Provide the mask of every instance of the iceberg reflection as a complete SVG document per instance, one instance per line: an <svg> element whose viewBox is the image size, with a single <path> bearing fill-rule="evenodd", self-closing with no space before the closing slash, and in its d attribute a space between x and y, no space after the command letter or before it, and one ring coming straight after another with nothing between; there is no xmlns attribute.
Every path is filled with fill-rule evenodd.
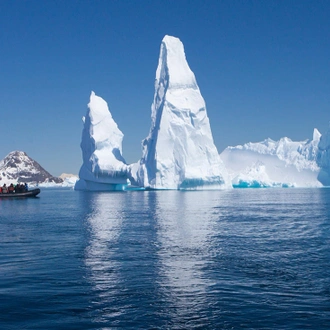
<svg viewBox="0 0 330 330"><path fill-rule="evenodd" d="M160 246L159 255L162 277L162 287L169 299L169 310L171 322L177 326L189 326L190 321L201 326L207 324L208 317L206 305L212 304L211 299L207 292L212 283L205 273L211 260L212 250L211 242L213 229L220 214L212 211L212 198L217 198L214 192L172 192L157 193L157 219L159 227L158 232ZM214 205L219 201L214 200Z"/></svg>
<svg viewBox="0 0 330 330"><path fill-rule="evenodd" d="M93 321L103 323L121 314L117 304L112 304L119 289L119 276L118 271L120 262L115 258L116 250L116 243L120 235L123 218L123 204L121 200L123 194L117 193L110 194L102 193L93 193L90 200L92 211L87 217L87 223L89 231L89 236L88 245L85 251L85 264L89 270L88 276L94 292L93 309L98 313L94 317Z"/></svg>

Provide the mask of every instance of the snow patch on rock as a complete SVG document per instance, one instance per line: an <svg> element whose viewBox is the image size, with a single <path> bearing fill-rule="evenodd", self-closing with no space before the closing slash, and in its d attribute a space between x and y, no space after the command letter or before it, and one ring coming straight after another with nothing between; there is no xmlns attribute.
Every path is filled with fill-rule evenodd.
<svg viewBox="0 0 330 330"><path fill-rule="evenodd" d="M45 170L40 164L30 157L23 151L12 151L2 160L0 162L0 185L14 183L12 184L23 183L34 184L47 182L54 184L59 184L63 182L62 178L55 177Z"/></svg>

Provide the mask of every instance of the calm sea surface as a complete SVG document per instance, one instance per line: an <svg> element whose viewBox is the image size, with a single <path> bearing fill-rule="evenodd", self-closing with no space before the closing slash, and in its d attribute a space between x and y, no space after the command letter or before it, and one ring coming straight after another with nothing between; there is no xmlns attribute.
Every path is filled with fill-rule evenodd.
<svg viewBox="0 0 330 330"><path fill-rule="evenodd" d="M185 192L173 191L140 191L108 193L88 193L69 190L43 189L39 198L11 200L0 200L0 329L330 329L330 189L239 189L228 191Z"/></svg>

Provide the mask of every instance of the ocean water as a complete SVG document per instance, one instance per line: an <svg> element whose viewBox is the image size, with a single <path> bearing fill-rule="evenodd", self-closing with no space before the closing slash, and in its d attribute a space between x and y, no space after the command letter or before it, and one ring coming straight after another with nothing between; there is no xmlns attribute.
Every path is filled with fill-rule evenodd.
<svg viewBox="0 0 330 330"><path fill-rule="evenodd" d="M182 192L178 191L139 191L106 193L76 192L71 190L43 189L39 198L8 200L0 200L0 329L330 329L330 189L236 189L229 191Z"/></svg>

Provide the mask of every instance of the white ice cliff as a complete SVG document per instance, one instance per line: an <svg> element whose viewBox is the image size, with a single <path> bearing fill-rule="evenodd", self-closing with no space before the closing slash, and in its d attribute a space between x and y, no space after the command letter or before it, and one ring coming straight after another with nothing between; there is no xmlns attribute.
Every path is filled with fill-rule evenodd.
<svg viewBox="0 0 330 330"><path fill-rule="evenodd" d="M130 166L131 181L140 186L153 189L215 189L232 187L226 170L221 160L214 144L209 121L204 100L201 94L194 75L186 60L183 44L177 37L165 36L161 45L158 66L156 73L154 99L151 108L151 127L148 137L142 142L143 152L141 160L137 163Z"/></svg>
<svg viewBox="0 0 330 330"><path fill-rule="evenodd" d="M320 172L318 178L319 181L325 186L330 186L330 126L329 129L326 134L323 134L320 139L320 141L318 145L318 150L317 163L320 168Z"/></svg>
<svg viewBox="0 0 330 330"><path fill-rule="evenodd" d="M299 142L295 142L286 137L276 141L268 139L258 143L249 143L233 147L228 147L222 152L220 156L227 168L234 187L318 187L323 186L318 179L320 169L317 163L318 153L318 146L321 136L317 129L314 129L313 139Z"/></svg>
<svg viewBox="0 0 330 330"><path fill-rule="evenodd" d="M101 97L97 96L92 92L90 96L87 113L83 118L84 126L82 134L81 146L83 161L79 174L79 179L75 186L75 190L122 190L127 183L127 166L122 154L122 146L123 134L119 129L112 117L107 104Z"/></svg>

